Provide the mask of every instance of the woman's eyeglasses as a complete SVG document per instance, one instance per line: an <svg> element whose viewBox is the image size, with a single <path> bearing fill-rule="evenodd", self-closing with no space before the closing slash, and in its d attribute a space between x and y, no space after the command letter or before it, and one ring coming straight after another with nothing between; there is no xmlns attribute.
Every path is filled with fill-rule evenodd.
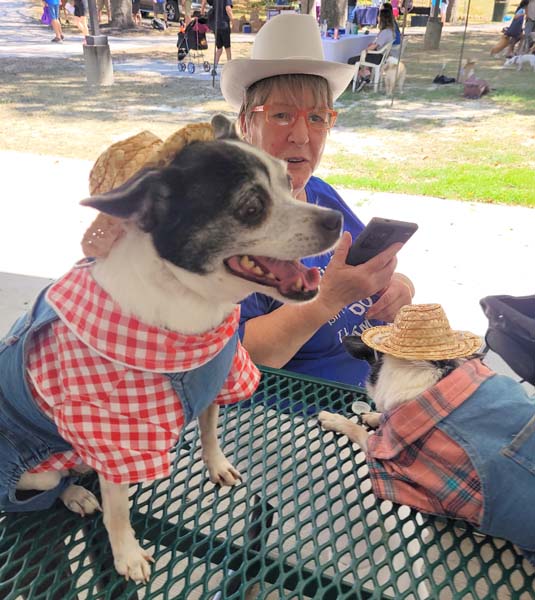
<svg viewBox="0 0 535 600"><path fill-rule="evenodd" d="M294 107L272 104L274 105L266 104L253 107L251 112L263 112L268 123L284 127L294 125L299 117L303 116L309 128L321 130L327 130L334 126L338 113L330 109L298 109Z"/></svg>

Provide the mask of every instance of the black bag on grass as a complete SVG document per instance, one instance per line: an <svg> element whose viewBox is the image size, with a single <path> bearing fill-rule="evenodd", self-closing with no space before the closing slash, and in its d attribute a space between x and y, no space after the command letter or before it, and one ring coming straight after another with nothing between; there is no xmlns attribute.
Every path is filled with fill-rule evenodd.
<svg viewBox="0 0 535 600"><path fill-rule="evenodd" d="M167 26L164 20L163 20L159 18L153 18L152 21L152 27L155 29L162 31L166 30Z"/></svg>

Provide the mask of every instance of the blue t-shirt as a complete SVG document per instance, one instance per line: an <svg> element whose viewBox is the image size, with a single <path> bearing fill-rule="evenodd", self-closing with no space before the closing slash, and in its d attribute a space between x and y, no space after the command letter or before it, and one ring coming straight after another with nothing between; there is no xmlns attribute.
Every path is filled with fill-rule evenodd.
<svg viewBox="0 0 535 600"><path fill-rule="evenodd" d="M365 320L365 313L372 303L371 297L350 304L317 331L298 351L295 355L283 368L295 372L353 385L364 386L369 367L368 363L351 357L342 346L342 339L347 335L357 333L380 322ZM335 190L329 185L317 177L312 177L306 187L307 201L320 206L335 209L341 212L344 218L343 230L351 232L354 240L364 228L363 223L357 218ZM283 304L264 294L256 293L246 298L241 304L241 313L239 333L242 340L246 322L250 319L273 312ZM319 266L322 275L334 252L330 252L318 256L306 258L301 261L307 267Z"/></svg>

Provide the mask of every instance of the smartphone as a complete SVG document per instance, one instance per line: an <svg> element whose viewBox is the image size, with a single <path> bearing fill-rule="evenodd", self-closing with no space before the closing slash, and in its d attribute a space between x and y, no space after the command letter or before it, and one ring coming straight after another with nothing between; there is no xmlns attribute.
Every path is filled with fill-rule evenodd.
<svg viewBox="0 0 535 600"><path fill-rule="evenodd" d="M354 242L348 254L346 263L354 266L366 262L393 244L398 242L405 243L419 227L416 223L373 217L366 227L359 235Z"/></svg>

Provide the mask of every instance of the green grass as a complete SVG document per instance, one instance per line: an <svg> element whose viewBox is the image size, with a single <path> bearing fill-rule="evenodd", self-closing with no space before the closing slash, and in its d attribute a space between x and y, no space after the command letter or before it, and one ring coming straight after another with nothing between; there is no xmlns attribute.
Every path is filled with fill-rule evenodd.
<svg viewBox="0 0 535 600"><path fill-rule="evenodd" d="M467 163L462 165L455 163L437 167L417 167L404 164L390 164L377 160L367 160L359 162L358 175L347 172L347 157L335 157L334 161L338 168L346 172L325 177L330 184L353 189L369 189L375 191L404 193L465 200L535 207L535 172L518 166L510 166L518 163L511 155L505 162L507 166L493 166Z"/></svg>
<svg viewBox="0 0 535 600"><path fill-rule="evenodd" d="M368 91L356 94L346 90L339 101L340 115L336 126L354 133L354 148L341 148L323 159L323 173L331 184L352 188L427 195L461 200L509 204L535 207L535 141L532 133L535 129L535 79L532 72L501 68L505 60L490 56L489 51L496 41L498 33L473 32L468 32L463 56L476 60L476 75L489 83L492 92L478 101L462 98L463 87L457 84L436 87L431 81L445 63L445 75L457 77L462 37L459 33L444 33L438 51L422 51L423 37L410 34L403 59L408 73L404 95L395 98L393 108L386 96Z"/></svg>

